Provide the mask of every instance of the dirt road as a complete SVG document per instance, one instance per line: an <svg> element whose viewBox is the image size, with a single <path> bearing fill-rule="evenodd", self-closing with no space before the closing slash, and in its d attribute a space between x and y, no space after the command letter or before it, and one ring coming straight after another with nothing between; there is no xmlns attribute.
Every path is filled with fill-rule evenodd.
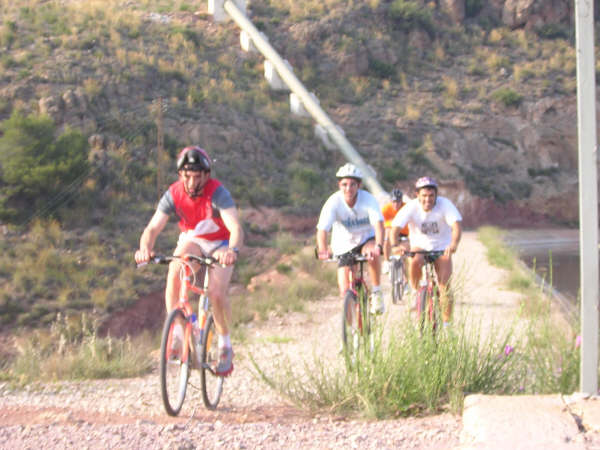
<svg viewBox="0 0 600 450"><path fill-rule="evenodd" d="M223 448L405 448L444 449L458 446L462 423L460 416L448 414L430 417L379 421L354 420L322 414L314 416L290 405L256 378L248 357L250 353L259 359L266 369L283 364L300 365L317 354L326 359L336 360L340 342L340 301L335 297L307 304L307 311L273 319L263 324L251 324L245 331L245 342L236 343L235 372L226 382L223 396L217 412L203 409L200 391L191 388L180 416L176 418L167 417L161 405L158 376L155 372L142 378L122 380L106 380L49 384L38 389L10 390L7 385L0 384L0 442L3 448L30 448L42 445L47 449L62 448L136 448L152 449ZM488 265L483 246L478 242L474 233L466 232L455 259L455 271L471 290L457 306L457 313L477 315L485 328L511 321L517 308L518 296L501 288L503 272ZM389 320L404 314L405 308L401 306L390 306L388 297ZM194 372L191 382L198 387L200 377Z"/></svg>

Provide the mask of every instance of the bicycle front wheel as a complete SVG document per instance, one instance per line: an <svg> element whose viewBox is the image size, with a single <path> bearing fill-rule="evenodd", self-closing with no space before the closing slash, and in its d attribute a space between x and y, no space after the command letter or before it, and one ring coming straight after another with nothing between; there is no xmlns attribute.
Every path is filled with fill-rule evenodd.
<svg viewBox="0 0 600 450"><path fill-rule="evenodd" d="M214 369L218 363L219 354L218 347L218 338L212 314L208 314L202 337L202 344L201 359L202 363L201 372L201 384L204 406L209 409L215 409L219 403L223 388L224 377L216 375Z"/></svg>
<svg viewBox="0 0 600 450"><path fill-rule="evenodd" d="M353 291L349 290L345 293L342 323L342 329L343 349L346 355L351 358L355 356L358 352L360 341L362 318L361 308L356 295Z"/></svg>
<svg viewBox="0 0 600 450"><path fill-rule="evenodd" d="M421 328L421 330L424 326L427 312L426 310L427 306L427 302L428 292L426 287L422 287L418 290L417 297L417 305L416 305L418 321Z"/></svg>
<svg viewBox="0 0 600 450"><path fill-rule="evenodd" d="M189 350L185 351L184 347L189 345L182 336L175 337L173 332L175 324L179 323L183 325L186 323L185 316L181 309L175 309L170 312L164 324L162 335L160 359L160 378L161 392L163 404L167 413L172 416L176 416L180 412L185 398L190 369L189 359L191 354Z"/></svg>

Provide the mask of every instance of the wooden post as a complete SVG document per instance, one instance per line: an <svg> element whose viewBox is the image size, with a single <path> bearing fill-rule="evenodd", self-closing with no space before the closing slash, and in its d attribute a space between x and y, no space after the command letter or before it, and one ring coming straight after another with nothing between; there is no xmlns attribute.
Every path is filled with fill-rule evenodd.
<svg viewBox="0 0 600 450"><path fill-rule="evenodd" d="M157 186L158 198L160 199L164 191L164 175L163 171L164 151L163 106L162 98L158 97L156 104L156 108L157 144Z"/></svg>

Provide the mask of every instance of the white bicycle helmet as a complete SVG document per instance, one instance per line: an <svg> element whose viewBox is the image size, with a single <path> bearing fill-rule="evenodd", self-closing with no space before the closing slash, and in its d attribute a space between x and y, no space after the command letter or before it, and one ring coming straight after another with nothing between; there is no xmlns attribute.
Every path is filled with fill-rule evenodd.
<svg viewBox="0 0 600 450"><path fill-rule="evenodd" d="M423 188L434 188L437 193L438 186L437 182L433 178L426 176L419 178L415 184L415 189L418 191Z"/></svg>
<svg viewBox="0 0 600 450"><path fill-rule="evenodd" d="M354 165L350 163L346 163L346 164L340 167L336 174L337 179L346 178L352 178L361 181L363 177L362 172Z"/></svg>

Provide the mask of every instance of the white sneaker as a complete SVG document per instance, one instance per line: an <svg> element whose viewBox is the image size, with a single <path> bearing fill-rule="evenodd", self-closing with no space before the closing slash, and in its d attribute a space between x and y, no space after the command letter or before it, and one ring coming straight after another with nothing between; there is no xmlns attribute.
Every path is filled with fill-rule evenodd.
<svg viewBox="0 0 600 450"><path fill-rule="evenodd" d="M387 261L383 261L382 266L382 273L384 274L388 274L390 270L390 262L386 260Z"/></svg>
<svg viewBox="0 0 600 450"><path fill-rule="evenodd" d="M379 315L384 313L385 311L385 302L384 304L383 296L381 291L376 291L378 292L373 292L371 296L371 314L375 315Z"/></svg>

